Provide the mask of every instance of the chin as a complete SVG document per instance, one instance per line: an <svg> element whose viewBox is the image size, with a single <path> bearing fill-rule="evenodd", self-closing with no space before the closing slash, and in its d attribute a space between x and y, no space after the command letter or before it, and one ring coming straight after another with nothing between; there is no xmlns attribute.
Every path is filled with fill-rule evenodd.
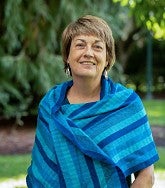
<svg viewBox="0 0 165 188"><path fill-rule="evenodd" d="M76 78L77 77L90 78L94 78L99 77L100 74L98 74L100 73L95 70L82 70L82 68L80 72L80 70L73 72L72 71L72 76ZM73 76L74 75L76 76Z"/></svg>
<svg viewBox="0 0 165 188"><path fill-rule="evenodd" d="M90 79L98 77L98 75L94 74L83 74L79 75L76 76L78 76L85 79Z"/></svg>

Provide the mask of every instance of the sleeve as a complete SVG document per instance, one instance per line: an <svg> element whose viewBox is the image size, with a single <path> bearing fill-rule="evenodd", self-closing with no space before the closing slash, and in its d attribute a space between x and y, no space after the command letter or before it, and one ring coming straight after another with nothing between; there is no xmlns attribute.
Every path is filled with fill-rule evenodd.
<svg viewBox="0 0 165 188"><path fill-rule="evenodd" d="M36 131L35 140L32 152L32 158L30 167L28 169L26 180L28 188L34 188L38 187L43 188L41 187L46 187L48 188L53 186L51 185L59 185L58 172L56 157L53 144L51 133L49 129L49 124L51 123L50 112L47 100L45 99L41 101L39 108L37 123L37 127Z"/></svg>

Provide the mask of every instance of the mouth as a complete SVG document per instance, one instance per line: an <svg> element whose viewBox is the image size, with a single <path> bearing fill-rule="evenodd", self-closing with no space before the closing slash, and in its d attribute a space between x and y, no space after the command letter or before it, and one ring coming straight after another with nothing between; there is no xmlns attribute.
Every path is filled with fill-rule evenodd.
<svg viewBox="0 0 165 188"><path fill-rule="evenodd" d="M83 61L81 62L80 63L80 64L85 65L96 65L96 63L91 61Z"/></svg>

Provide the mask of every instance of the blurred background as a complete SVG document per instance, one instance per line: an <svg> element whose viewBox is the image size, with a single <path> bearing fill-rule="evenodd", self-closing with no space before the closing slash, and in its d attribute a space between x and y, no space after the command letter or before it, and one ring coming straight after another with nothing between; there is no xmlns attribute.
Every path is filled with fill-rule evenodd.
<svg viewBox="0 0 165 188"><path fill-rule="evenodd" d="M157 182L156 187L161 187L165 182L165 163L162 159L165 155L165 53L165 1L157 0L76 0L5 0L0 2L0 166L5 168L0 168L0 187L25 187L25 177L27 168L30 162L30 154L33 144L38 104L45 93L56 84L66 81L67 77L64 73L61 55L61 34L67 24L81 16L86 14L90 14L98 16L106 20L112 29L116 44L116 62L109 74L112 79L134 89L141 97L144 102L158 150L161 157L160 161L155 165Z"/></svg>

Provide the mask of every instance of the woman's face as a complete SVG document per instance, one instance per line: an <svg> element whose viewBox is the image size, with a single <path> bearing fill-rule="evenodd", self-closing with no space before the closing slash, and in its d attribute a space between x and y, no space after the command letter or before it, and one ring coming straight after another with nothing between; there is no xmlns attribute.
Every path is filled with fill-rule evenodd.
<svg viewBox="0 0 165 188"><path fill-rule="evenodd" d="M73 78L73 79L78 77L93 78L101 78L101 76L105 67L106 67L108 63L106 60L106 45L104 41L103 41L99 38L93 35L79 35L75 37L74 37L71 43L70 52L68 58L68 62L70 66Z"/></svg>

